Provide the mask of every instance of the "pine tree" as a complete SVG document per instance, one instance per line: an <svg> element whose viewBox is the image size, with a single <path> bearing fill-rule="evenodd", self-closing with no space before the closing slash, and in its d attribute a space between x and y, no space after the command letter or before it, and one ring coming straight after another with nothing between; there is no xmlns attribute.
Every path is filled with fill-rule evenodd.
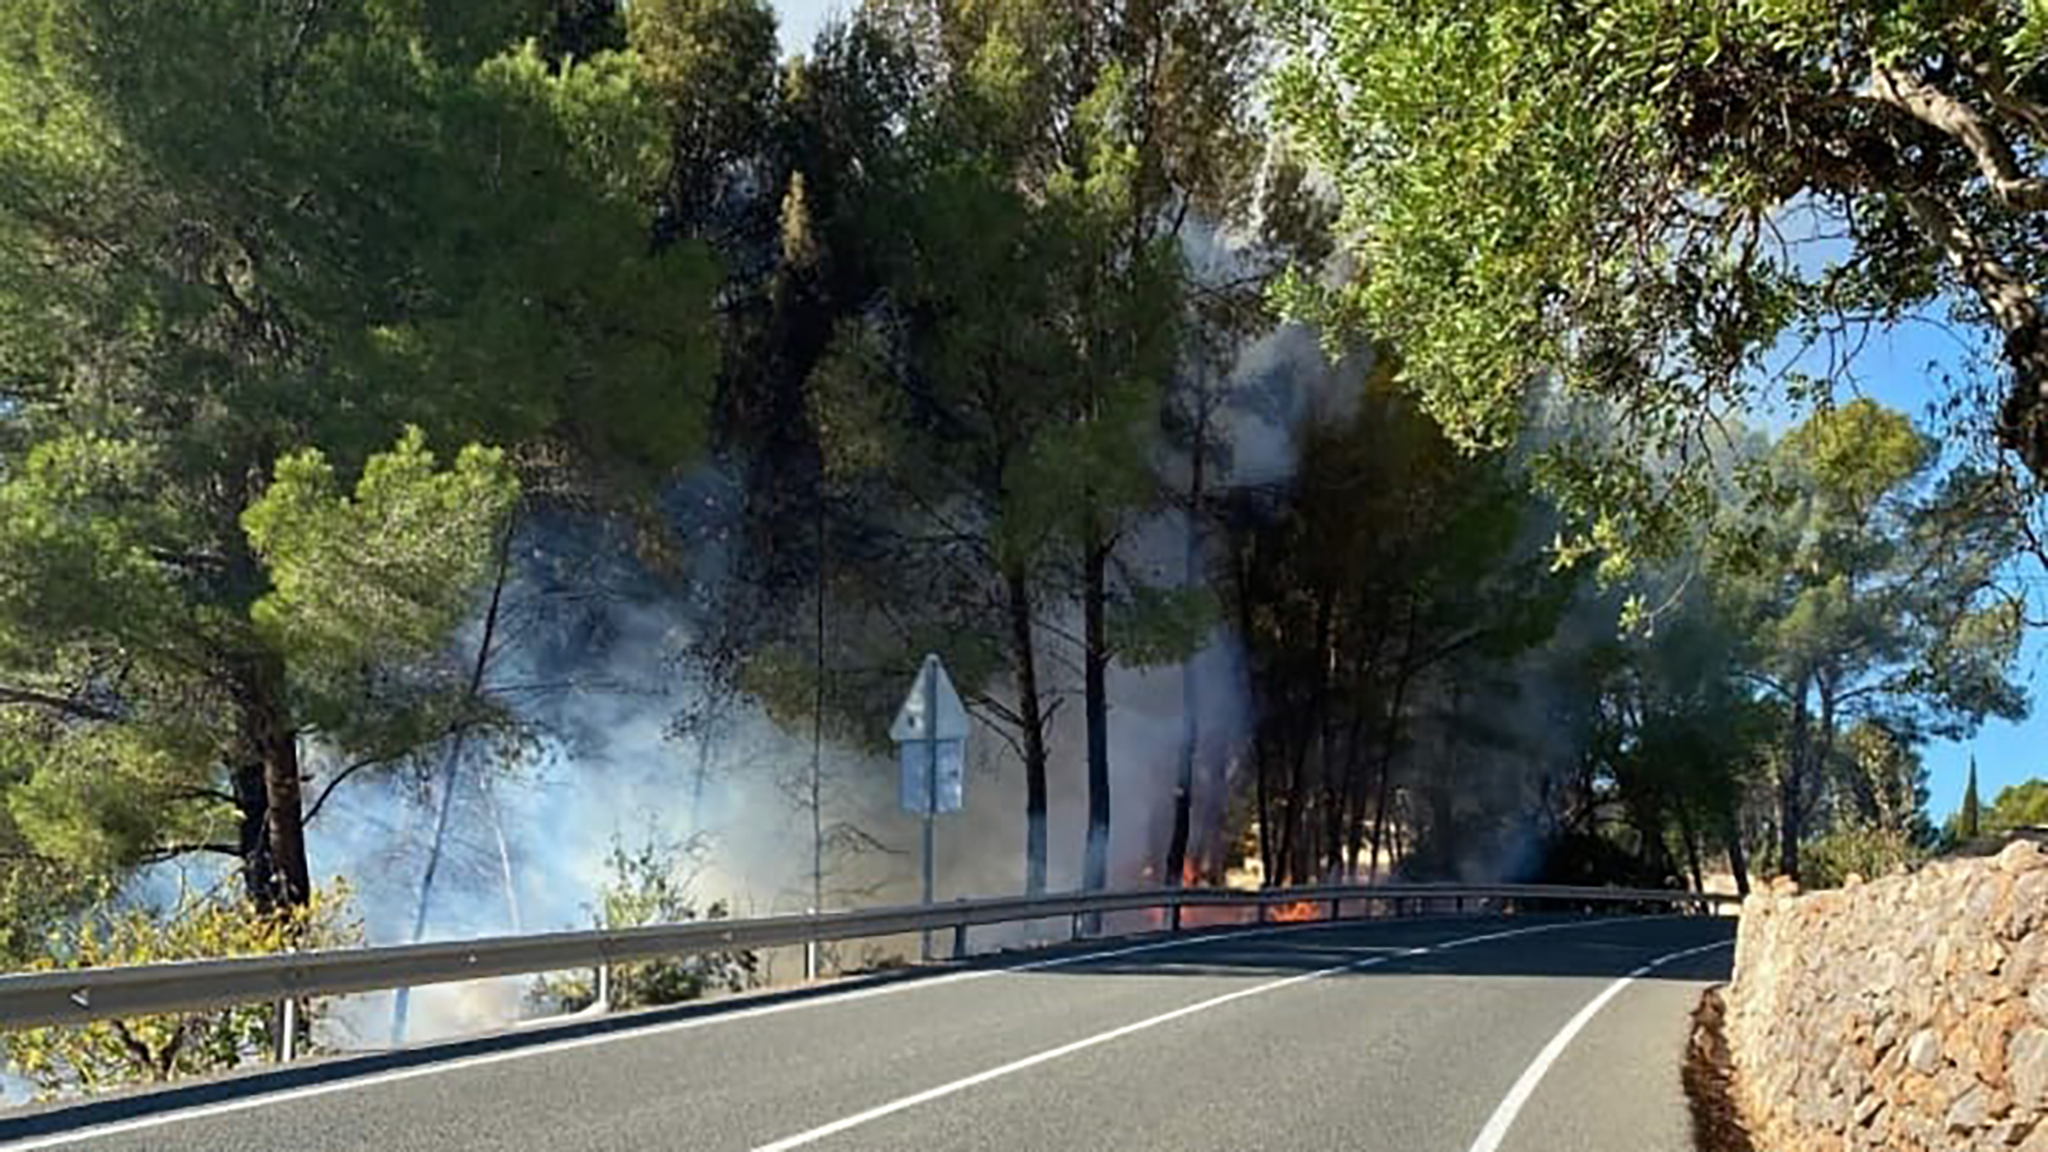
<svg viewBox="0 0 2048 1152"><path fill-rule="evenodd" d="M1980 835L1980 824L1981 808L1979 796L1976 765L1973 755L1970 760L1965 793L1962 802L1960 829L1963 840L1973 840Z"/></svg>

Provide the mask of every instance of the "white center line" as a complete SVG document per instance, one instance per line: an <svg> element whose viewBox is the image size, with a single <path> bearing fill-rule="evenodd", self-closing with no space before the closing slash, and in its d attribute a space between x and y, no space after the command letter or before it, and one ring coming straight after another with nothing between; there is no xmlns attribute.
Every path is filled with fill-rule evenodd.
<svg viewBox="0 0 2048 1152"><path fill-rule="evenodd" d="M612 1031L423 1064L159 1113L13 1142L0 1141L0 1149L16 1152L62 1147L187 1121L232 1114L282 1103L390 1084L441 1074L770 1016L1009 974L1031 972L1216 941L1360 926L1374 921L1314 921L1187 936L995 967L976 968L923 978L910 978L873 986L704 1015L642 1027L625 1026ZM1386 921L1390 924L1415 924L1430 918Z"/></svg>
<svg viewBox="0 0 2048 1152"><path fill-rule="evenodd" d="M1240 989L1102 1032L891 1101L832 1122L755 1148L752 1152L786 1152L872 1122L975 1087L1107 1043L1227 1004L1340 973L1358 971L1392 961L1490 941L1563 929L1620 923L1636 918L1613 918L1604 920L1542 925L1466 937L1429 946L1404 949Z"/></svg>
<svg viewBox="0 0 2048 1152"><path fill-rule="evenodd" d="M1612 983L1577 1013L1547 1044L1511 1088L1471 1146L1469 1152L1497 1152L1512 1125L1540 1082L1573 1040L1608 1003L1633 982L1670 963L1731 945L1733 941L1722 941L1668 954L1644 964Z"/></svg>

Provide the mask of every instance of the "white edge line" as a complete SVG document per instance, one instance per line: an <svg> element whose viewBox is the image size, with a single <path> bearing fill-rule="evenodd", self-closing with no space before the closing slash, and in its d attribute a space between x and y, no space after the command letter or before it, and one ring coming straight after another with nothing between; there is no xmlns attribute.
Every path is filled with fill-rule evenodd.
<svg viewBox="0 0 2048 1152"><path fill-rule="evenodd" d="M1118 948L1067 955L1016 964L971 969L921 978L913 976L854 990L805 997L641 1027L624 1024L618 1029L556 1042L547 1042L270 1092L0 1144L6 1152L20 1152L61 1147L187 1121L220 1116L281 1103L395 1083L450 1072L668 1034L811 1008L840 1004L989 977L1041 970L1227 939L1259 937L1305 931L1377 924L1379 920L1309 921L1177 937ZM1443 917L1392 918L1382 923L1403 925L1441 921Z"/></svg>
<svg viewBox="0 0 2048 1152"><path fill-rule="evenodd" d="M1710 951L1731 946L1732 940L1719 942L1671 953L1648 962L1616 980L1578 1011L1545 1046L1509 1090L1471 1146L1469 1152L1497 1152L1517 1117L1547 1073L1575 1038L1604 1007L1635 981L1668 964Z"/></svg>
<svg viewBox="0 0 2048 1152"><path fill-rule="evenodd" d="M1363 970L1403 958L1416 957L1477 943L1556 930L1627 922L1647 917L1628 917L1541 925L1461 938L1426 946L1410 948L1296 975L1223 994L1049 1049L843 1117L839 1120L754 1148L751 1152L788 1152L888 1116L949 1096L997 1079L1229 1003L1341 973Z"/></svg>

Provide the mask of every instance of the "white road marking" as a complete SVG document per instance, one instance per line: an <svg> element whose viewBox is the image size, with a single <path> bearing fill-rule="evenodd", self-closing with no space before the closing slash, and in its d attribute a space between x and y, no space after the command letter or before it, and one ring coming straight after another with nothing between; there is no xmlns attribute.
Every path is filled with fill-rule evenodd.
<svg viewBox="0 0 2048 1152"><path fill-rule="evenodd" d="M1613 924L1641 918L1633 917L1535 926L1466 937L1429 946L1403 949L1264 983L1217 996L1027 1056L954 1081L918 1092L794 1135L755 1148L752 1152L787 1152L889 1116L1061 1058L1227 1004L1337 974L1361 970L1393 961L1500 939L1569 928Z"/></svg>
<svg viewBox="0 0 2048 1152"><path fill-rule="evenodd" d="M1541 1081L1573 1040L1605 1006L1635 981L1670 963L1710 951L1731 946L1732 941L1722 941L1665 955L1640 966L1611 984L1578 1012L1548 1043L1510 1089L1471 1146L1470 1152L1497 1152L1517 1117Z"/></svg>
<svg viewBox="0 0 2048 1152"><path fill-rule="evenodd" d="M226 1115L276 1104L406 1081L434 1075L784 1013L997 976L1041 970L1228 939L1257 937L1375 923L1369 920L1303 922L1178 937L1141 944L988 968L977 968L925 978L913 978L849 991L721 1012L637 1028L628 1025L614 1031L347 1078L135 1118L1 1144L0 1149L16 1152L62 1147L186 1121ZM1440 918L1390 919L1389 924L1416 924Z"/></svg>

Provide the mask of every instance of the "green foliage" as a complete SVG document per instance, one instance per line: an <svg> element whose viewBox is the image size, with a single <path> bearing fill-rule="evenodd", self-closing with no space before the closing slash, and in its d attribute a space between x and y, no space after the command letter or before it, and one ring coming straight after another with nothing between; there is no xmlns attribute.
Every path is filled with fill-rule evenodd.
<svg viewBox="0 0 2048 1152"><path fill-rule="evenodd" d="M1845 690L1871 685L1868 694L1889 695L1915 722L1952 735L1967 731L1985 714L2013 719L2026 715L2025 695L2008 679L2023 628L2017 605L1998 583L1999 573L2018 552L2019 538L2008 507L1996 498L1996 481L1966 469L1953 470L1930 489L1922 481L1931 449L1903 416L1862 400L1812 418L1782 441L1773 456L1776 487L1726 528L1745 538L1752 549L1722 568L1720 586L1753 629L1757 657L1776 674L1821 668Z"/></svg>
<svg viewBox="0 0 2048 1152"><path fill-rule="evenodd" d="M1111 643L1124 665L1133 667L1172 664L1188 660L1201 650L1219 620L1219 606L1213 593L1205 588L1157 588L1141 586L1132 589L1127 601L1119 605L1108 622Z"/></svg>
<svg viewBox="0 0 2048 1152"><path fill-rule="evenodd" d="M2034 779L2002 789L1984 818L1984 826L1993 832L2025 827L2048 827L2048 780Z"/></svg>
<svg viewBox="0 0 2048 1152"><path fill-rule="evenodd" d="M1699 500L1729 414L1773 394L1786 354L1871 317L1880 325L1942 305L2003 343L2006 401L1972 391L1958 406L1959 432L1991 433L2038 471L2048 463L2036 396L2048 364L2035 292L2045 270L2037 235L2048 179L2037 144L2048 93L2037 4L1696 4L1683 0L1495 0L1448 6L1417 0L1281 0L1269 8L1287 58L1272 88L1277 118L1338 189L1355 277L1327 286L1305 268L1274 293L1284 310L1340 334L1364 330L1403 349L1403 379L1462 446L1504 448L1560 398L1599 410L1604 434L1550 448L1549 484L1576 517L1563 551L1656 555L1684 546L1686 525L1661 515L1667 503ZM1680 464L1648 485L1610 483L1607 462L1649 457ZM1824 400L1835 380L1804 380L1802 401ZM1825 254L1802 244L1814 234L1830 237Z"/></svg>
<svg viewBox="0 0 2048 1152"><path fill-rule="evenodd" d="M604 930L727 918L729 910L722 900L702 907L690 894L692 875L688 847L651 838L632 851L617 839L606 860L607 878L597 893L597 904L592 910L594 926ZM610 965L609 1006L617 1010L687 1002L717 991L740 992L755 981L759 962L751 951L733 951ZM542 976L528 991L529 1004L562 1012L580 1011L597 1001L594 977L582 973Z"/></svg>
<svg viewBox="0 0 2048 1152"><path fill-rule="evenodd" d="M288 654L293 669L312 695L332 703L310 707L334 724L361 695L352 682L364 666L387 666L432 655L473 608L520 490L500 451L471 446L440 470L419 429L409 429L392 451L370 457L351 496L342 492L334 469L317 449L282 459L270 488L241 517L252 547L269 575L271 589L250 608L258 632L277 650Z"/></svg>
<svg viewBox="0 0 2048 1152"><path fill-rule="evenodd" d="M1927 850L1902 831L1877 827L1847 827L1828 832L1806 845L1803 867L1804 883L1811 888L1840 887L1851 874L1867 879L1875 879L1917 863L1926 857Z"/></svg>
<svg viewBox="0 0 2048 1152"><path fill-rule="evenodd" d="M704 245L680 241L650 251L651 199L669 177L673 124L646 62L630 51L542 54L529 35L567 36L557 4L523 0L454 6L383 0L323 5L318 20L271 6L215 2L137 7L112 0L28 0L0 11L0 356L0 738L13 763L0 788L8 829L55 866L100 879L156 855L204 846L253 855L221 797L249 806L295 860L297 797L266 797L262 770L315 736L331 751L384 762L446 734L459 696L447 646L496 550L518 460L529 497L617 508L701 450L717 351L711 301L719 272ZM467 447L441 472L422 444L443 444Z"/></svg>
<svg viewBox="0 0 2048 1152"><path fill-rule="evenodd" d="M770 123L777 94L776 15L764 0L637 0L625 8L629 38L650 88L658 95L673 137L675 169L668 179L699 185L682 193L688 198L712 194L718 166L751 152Z"/></svg>
<svg viewBox="0 0 2048 1152"><path fill-rule="evenodd" d="M102 906L53 934L27 969L49 971L256 955L361 945L363 936L349 909L349 889L338 881L302 907L264 914L245 902L184 892L170 908ZM187 1015L108 1019L84 1025L43 1027L12 1032L3 1041L10 1071L33 1081L44 1096L88 1093L139 1081L163 1081L218 1072L266 1058L275 1050L278 1020L274 1005L247 1005ZM311 1000L299 1003L299 1025L309 1036L324 1002Z"/></svg>
<svg viewBox="0 0 2048 1152"><path fill-rule="evenodd" d="M1911 745L1928 736L1965 737L1987 716L2024 717L2027 695L2010 679L2023 632L2019 606L1998 581L2019 548L2019 531L1997 479L1961 466L1932 482L1933 447L1906 417L1865 399L1817 413L1785 436L1751 474L1749 499L1717 522L1707 565L1713 593L1741 640L1744 671L1787 709L1779 767L1779 866L1796 870L1799 841L1833 819L1822 797L1838 732L1858 719L1878 725L1851 740L1851 801L1832 806L1849 814L1835 829L1870 823L1913 837L1920 817L1916 783L1901 785L1895 768L1870 777L1866 770L1894 754L1877 755L1884 742Z"/></svg>

